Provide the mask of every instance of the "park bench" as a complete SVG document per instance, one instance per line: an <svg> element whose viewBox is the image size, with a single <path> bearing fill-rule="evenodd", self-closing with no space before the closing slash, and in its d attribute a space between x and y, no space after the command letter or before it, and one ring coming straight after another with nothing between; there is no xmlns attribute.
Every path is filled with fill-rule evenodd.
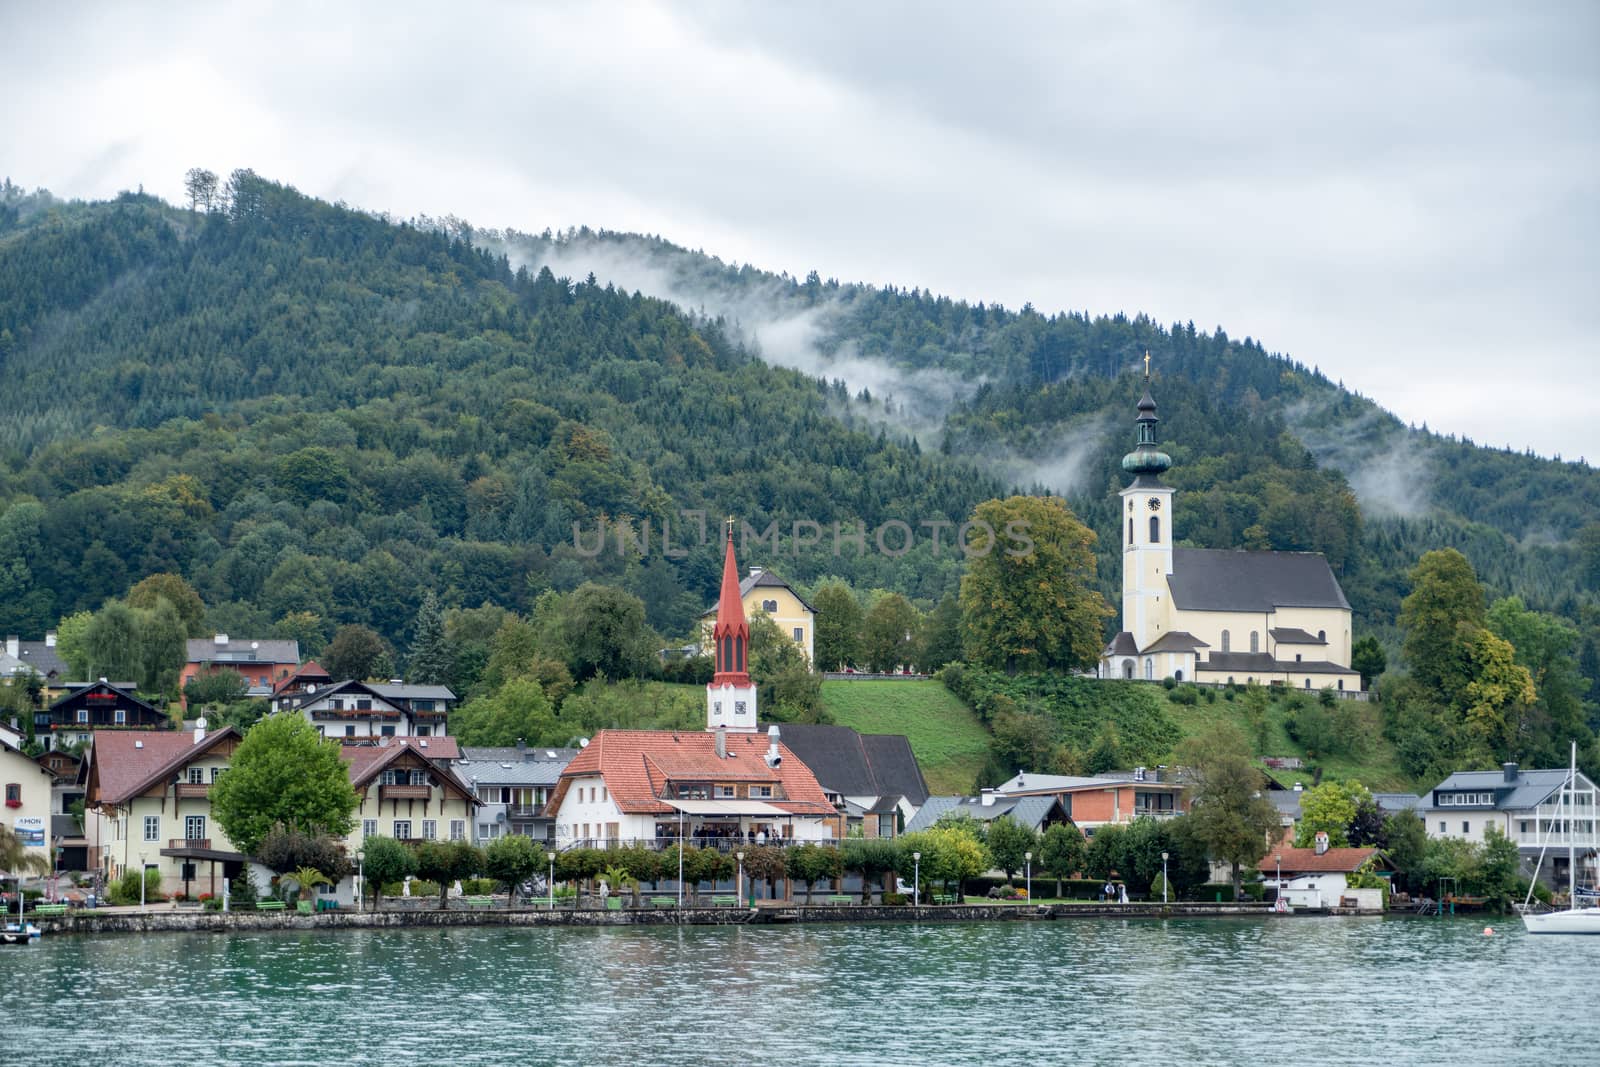
<svg viewBox="0 0 1600 1067"><path fill-rule="evenodd" d="M825 898L825 902L830 905L849 905L854 902L854 898L847 895L830 895Z"/></svg>
<svg viewBox="0 0 1600 1067"><path fill-rule="evenodd" d="M68 909L68 905L63 903L58 903L54 904L37 904L33 909L34 914L40 916L61 916L65 915Z"/></svg>
<svg viewBox="0 0 1600 1067"><path fill-rule="evenodd" d="M649 898L651 906L655 908L672 907L676 907L677 901L675 897L667 897L658 896Z"/></svg>
<svg viewBox="0 0 1600 1067"><path fill-rule="evenodd" d="M265 900L257 902L256 906L257 910L264 911L284 911L286 906L284 902L280 900Z"/></svg>
<svg viewBox="0 0 1600 1067"><path fill-rule="evenodd" d="M738 898L734 896L712 896L712 905L715 907L731 906L738 906Z"/></svg>
<svg viewBox="0 0 1600 1067"><path fill-rule="evenodd" d="M955 905L958 901L957 896L952 894L933 894L932 899L934 904L939 905Z"/></svg>
<svg viewBox="0 0 1600 1067"><path fill-rule="evenodd" d="M465 907L479 909L492 908L494 902L492 897L484 896L471 896L462 898L462 902Z"/></svg>

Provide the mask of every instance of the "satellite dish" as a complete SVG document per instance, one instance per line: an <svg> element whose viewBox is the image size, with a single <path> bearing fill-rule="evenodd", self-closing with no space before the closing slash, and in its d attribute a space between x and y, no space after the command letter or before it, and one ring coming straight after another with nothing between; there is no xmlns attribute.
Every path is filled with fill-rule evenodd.
<svg viewBox="0 0 1600 1067"><path fill-rule="evenodd" d="M580 749L584 749L588 747L589 743L589 739L585 738L579 738L579 745Z"/></svg>
<svg viewBox="0 0 1600 1067"><path fill-rule="evenodd" d="M204 731L207 727L207 720L203 716L197 719L196 724L197 729Z"/></svg>

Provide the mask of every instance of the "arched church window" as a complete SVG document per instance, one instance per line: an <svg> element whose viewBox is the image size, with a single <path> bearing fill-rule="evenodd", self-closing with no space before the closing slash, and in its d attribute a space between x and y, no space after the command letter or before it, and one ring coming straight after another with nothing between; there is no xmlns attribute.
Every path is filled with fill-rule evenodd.
<svg viewBox="0 0 1600 1067"><path fill-rule="evenodd" d="M1150 539L1152 544L1157 544L1161 542L1160 525L1160 520L1158 516L1152 516L1150 519Z"/></svg>
<svg viewBox="0 0 1600 1067"><path fill-rule="evenodd" d="M1235 684L1234 676L1229 676L1227 682L1228 685L1231 686Z"/></svg>
<svg viewBox="0 0 1600 1067"><path fill-rule="evenodd" d="M1259 650L1259 636L1257 631L1251 631L1250 638L1250 653L1257 653Z"/></svg>
<svg viewBox="0 0 1600 1067"><path fill-rule="evenodd" d="M1342 691L1344 688L1344 681L1342 678L1337 680L1337 688Z"/></svg>
<svg viewBox="0 0 1600 1067"><path fill-rule="evenodd" d="M1128 544L1131 545L1134 543L1134 520L1130 517L1128 521Z"/></svg>
<svg viewBox="0 0 1600 1067"><path fill-rule="evenodd" d="M1183 681L1183 671L1179 669L1175 671L1174 677L1176 681L1181 682Z"/></svg>
<svg viewBox="0 0 1600 1067"><path fill-rule="evenodd" d="M1135 676L1135 665L1133 660L1128 659L1123 661L1123 676L1125 680L1133 680Z"/></svg>
<svg viewBox="0 0 1600 1067"><path fill-rule="evenodd" d="M1146 658L1144 666L1145 670L1145 680L1153 680L1153 658Z"/></svg>
<svg viewBox="0 0 1600 1067"><path fill-rule="evenodd" d="M1311 688L1311 681L1309 677L1304 680L1304 688L1308 690Z"/></svg>
<svg viewBox="0 0 1600 1067"><path fill-rule="evenodd" d="M1225 653L1231 651L1231 635L1229 630L1225 629L1221 631L1221 651Z"/></svg>
<svg viewBox="0 0 1600 1067"><path fill-rule="evenodd" d="M1326 642L1326 634L1325 630L1318 630L1318 637L1319 641Z"/></svg>
<svg viewBox="0 0 1600 1067"><path fill-rule="evenodd" d="M745 654L744 641L742 636L735 636L733 640L734 658L735 665L733 669L740 672L746 670L745 661Z"/></svg>

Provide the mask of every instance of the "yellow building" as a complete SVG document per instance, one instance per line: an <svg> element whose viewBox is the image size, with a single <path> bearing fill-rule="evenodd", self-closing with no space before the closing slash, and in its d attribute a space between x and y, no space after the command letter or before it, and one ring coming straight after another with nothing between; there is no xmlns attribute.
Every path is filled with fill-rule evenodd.
<svg viewBox="0 0 1600 1067"><path fill-rule="evenodd" d="M0 784L3 788L3 823L23 841L24 849L47 857L51 830L51 808L53 775L36 761L11 744L0 740Z"/></svg>
<svg viewBox="0 0 1600 1067"><path fill-rule="evenodd" d="M789 584L775 574L761 567L751 567L747 576L739 584L739 593L747 618L759 612L765 614L804 651L808 663L814 662L815 610ZM702 614L702 643L709 646L712 630L719 612L714 608Z"/></svg>
<svg viewBox="0 0 1600 1067"><path fill-rule="evenodd" d="M1138 443L1121 463L1134 480L1122 491L1123 627L1101 654L1100 675L1107 678L1273 684L1312 690L1360 691L1360 675L1351 668L1351 609L1325 558L1320 553L1175 548L1174 493L1159 477L1172 466L1170 457L1156 448L1156 406L1150 394L1148 371L1138 410Z"/></svg>

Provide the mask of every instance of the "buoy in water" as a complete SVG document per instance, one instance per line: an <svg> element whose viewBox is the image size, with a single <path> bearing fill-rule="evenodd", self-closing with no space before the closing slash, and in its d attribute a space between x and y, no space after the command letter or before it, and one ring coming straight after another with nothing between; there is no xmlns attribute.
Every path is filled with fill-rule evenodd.
<svg viewBox="0 0 1600 1067"><path fill-rule="evenodd" d="M1486 926L1483 931L1483 936L1489 937L1494 935L1494 931L1492 927Z"/></svg>

